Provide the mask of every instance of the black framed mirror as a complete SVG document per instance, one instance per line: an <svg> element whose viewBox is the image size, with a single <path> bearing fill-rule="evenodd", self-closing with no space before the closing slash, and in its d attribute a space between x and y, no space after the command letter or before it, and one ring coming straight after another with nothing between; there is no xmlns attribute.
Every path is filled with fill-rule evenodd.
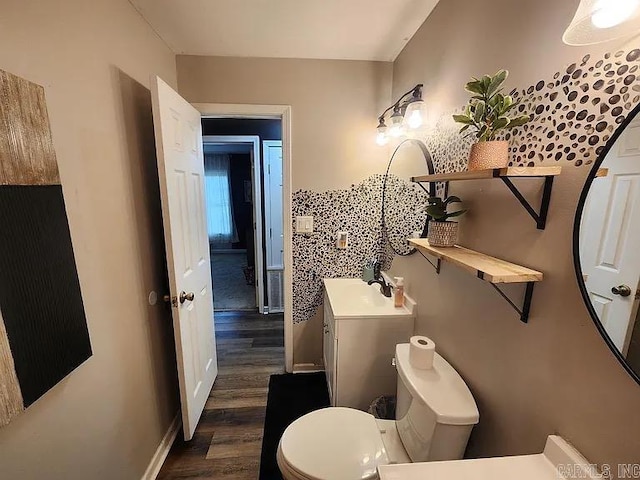
<svg viewBox="0 0 640 480"><path fill-rule="evenodd" d="M598 329L609 347L631 376L640 384L640 168L640 104L630 114L614 133L594 164L582 191L575 216L573 238L573 254L577 280L586 306Z"/></svg>
<svg viewBox="0 0 640 480"><path fill-rule="evenodd" d="M431 174L435 173L432 157L426 146L422 141L415 139L406 139L395 148L390 158L383 180L382 193L381 220L382 230L385 240L394 254L404 256L415 253L415 249L408 244L407 240L416 232L426 235L426 230L429 217L423 207L427 205L426 198L436 195L436 188L434 183L423 186L410 182L406 179L426 173Z"/></svg>

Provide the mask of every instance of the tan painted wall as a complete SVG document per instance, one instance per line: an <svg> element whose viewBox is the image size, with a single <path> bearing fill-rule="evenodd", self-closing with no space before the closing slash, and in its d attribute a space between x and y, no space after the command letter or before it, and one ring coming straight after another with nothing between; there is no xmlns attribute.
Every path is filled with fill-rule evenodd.
<svg viewBox="0 0 640 480"><path fill-rule="evenodd" d="M163 245L148 85L150 72L156 73L175 86L175 57L126 0L68 0L52 2L5 0L0 17L0 67L44 86L94 355L0 432L0 477L8 479L140 479L178 409L174 350L170 317L162 305L148 306L148 291L164 292Z"/></svg>
<svg viewBox="0 0 640 480"><path fill-rule="evenodd" d="M593 462L614 464L640 461L640 388L621 367L601 339L582 302L575 279L572 260L572 225L575 209L588 167L577 168L567 163L554 188L547 230L537 231L533 222L501 183L485 181L452 184L451 193L461 196L472 211L461 222L463 245L544 271L546 278L535 290L530 323L526 326L489 285L446 263L439 277L419 255L394 261L393 274L407 277L408 291L419 303L418 333L432 336L442 354L451 361L467 381L479 405L481 419L472 436L468 455L473 457L541 452L547 435L557 433L568 439ZM394 63L393 94L398 94L419 81L426 84L427 101L437 115L463 105L467 98L462 86L471 75L492 73L502 66L512 71L508 86L524 87L546 78L587 54L597 55L623 47L618 43L588 48L564 47L560 38L574 11L578 1L534 0L483 0L479 1L449 0L442 1ZM514 298L521 299L523 287L511 287L507 291ZM539 199L540 185L526 189L528 195Z"/></svg>
<svg viewBox="0 0 640 480"><path fill-rule="evenodd" d="M192 102L256 104L283 104L292 106L293 189L325 190L345 187L359 180L371 170L379 171L387 159L374 142L377 113L389 103L391 88L391 63L356 61L218 57L177 55L177 62L179 91L183 97Z"/></svg>
<svg viewBox="0 0 640 480"><path fill-rule="evenodd" d="M376 116L390 103L392 63L356 61L246 58L190 56L178 55L177 60L179 92L190 102L256 104L283 104L292 106L292 162L293 190L304 189L319 191L348 187L375 172L383 171L387 161L386 152L375 144ZM322 324L321 315L316 315L312 320L294 325L294 364L306 363L319 364L321 358Z"/></svg>

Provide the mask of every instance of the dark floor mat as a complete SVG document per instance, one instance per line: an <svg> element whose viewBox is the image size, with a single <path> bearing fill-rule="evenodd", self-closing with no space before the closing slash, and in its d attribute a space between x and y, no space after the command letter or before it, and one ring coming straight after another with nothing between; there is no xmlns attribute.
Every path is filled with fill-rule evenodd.
<svg viewBox="0 0 640 480"><path fill-rule="evenodd" d="M272 375L270 378L262 447L259 480L282 480L276 458L278 443L286 427L303 415L312 411L329 406L330 402L324 372L319 373Z"/></svg>

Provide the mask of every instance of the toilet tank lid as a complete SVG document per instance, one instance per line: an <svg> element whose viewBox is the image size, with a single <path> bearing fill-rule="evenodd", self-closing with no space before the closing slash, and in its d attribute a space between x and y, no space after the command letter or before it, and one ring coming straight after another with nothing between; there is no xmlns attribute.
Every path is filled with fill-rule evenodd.
<svg viewBox="0 0 640 480"><path fill-rule="evenodd" d="M423 370L412 367L409 361L409 344L397 344L396 349L396 362L398 373L413 396L422 400L435 414L437 418L437 423L451 425L471 425L479 423L479 412L475 401L467 385L455 369L443 358L436 352L434 356L433 369Z"/></svg>

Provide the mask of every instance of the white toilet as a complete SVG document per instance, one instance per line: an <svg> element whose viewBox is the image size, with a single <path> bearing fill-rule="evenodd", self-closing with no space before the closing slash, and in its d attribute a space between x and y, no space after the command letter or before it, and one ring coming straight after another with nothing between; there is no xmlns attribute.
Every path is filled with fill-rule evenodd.
<svg viewBox="0 0 640 480"><path fill-rule="evenodd" d="M285 430L279 444L277 455L278 465L285 480L355 480L378 479L377 466L388 464L462 459L471 430L479 420L477 405L464 381L448 362L436 353L432 370L413 369L409 361L409 344L400 344L396 347L397 389L396 420L377 420L370 414L350 408L332 407L314 411L296 420Z"/></svg>

